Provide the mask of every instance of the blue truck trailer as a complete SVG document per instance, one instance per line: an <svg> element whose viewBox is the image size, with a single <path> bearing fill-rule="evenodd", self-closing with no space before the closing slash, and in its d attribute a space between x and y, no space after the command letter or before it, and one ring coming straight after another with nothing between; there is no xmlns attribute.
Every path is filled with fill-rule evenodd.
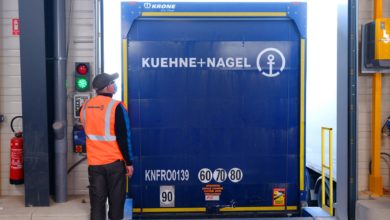
<svg viewBox="0 0 390 220"><path fill-rule="evenodd" d="M249 3L121 2L122 29L123 97L129 109L134 153L135 174L131 180L129 194L133 199L134 216L153 217L211 215L225 216L240 215L293 215L299 213L302 201L306 201L305 182L305 88L306 34L306 3Z"/></svg>

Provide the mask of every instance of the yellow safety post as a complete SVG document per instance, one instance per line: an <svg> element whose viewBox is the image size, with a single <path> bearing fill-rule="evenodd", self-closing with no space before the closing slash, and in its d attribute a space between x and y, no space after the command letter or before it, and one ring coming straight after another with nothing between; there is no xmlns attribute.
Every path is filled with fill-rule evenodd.
<svg viewBox="0 0 390 220"><path fill-rule="evenodd" d="M300 52L301 56L300 55L301 62L300 67L301 65L300 72L301 70L300 85L300 190L304 192L304 184L305 156L305 125L305 65L305 59L306 61L305 55L306 41L305 39L301 39L301 48Z"/></svg>
<svg viewBox="0 0 390 220"><path fill-rule="evenodd" d="M382 18L382 0L374 0L374 19L381 18Z"/></svg>
<svg viewBox="0 0 390 220"><path fill-rule="evenodd" d="M325 190L326 192L325 183L326 178L325 173L325 169L329 169L329 185L330 183L329 190L329 203L330 215L333 216L333 179L332 150L333 146L332 145L332 128L321 127L321 139L322 145L321 143L322 161L322 190L322 207L326 207L325 198ZM325 131L329 131L329 165L326 165L325 158Z"/></svg>
<svg viewBox="0 0 390 220"><path fill-rule="evenodd" d="M123 86L123 101L126 106L127 109L128 105L128 71L127 52L127 47L128 49L127 39L122 39L122 66L123 64L122 68L123 74L122 72Z"/></svg>
<svg viewBox="0 0 390 220"><path fill-rule="evenodd" d="M381 107L382 77L380 72L378 72L373 75L372 96L372 166L371 173L369 177L369 190L375 195L379 196L383 195L383 182L382 177L380 173L380 163L381 141ZM382 18L382 0L374 0L374 19Z"/></svg>

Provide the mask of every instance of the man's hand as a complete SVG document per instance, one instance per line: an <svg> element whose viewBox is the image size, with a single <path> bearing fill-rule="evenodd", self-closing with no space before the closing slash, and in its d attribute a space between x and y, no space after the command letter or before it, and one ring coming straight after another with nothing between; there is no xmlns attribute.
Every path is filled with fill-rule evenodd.
<svg viewBox="0 0 390 220"><path fill-rule="evenodd" d="M130 177L134 174L133 173L134 170L132 165L128 166L126 166L126 176L128 177Z"/></svg>

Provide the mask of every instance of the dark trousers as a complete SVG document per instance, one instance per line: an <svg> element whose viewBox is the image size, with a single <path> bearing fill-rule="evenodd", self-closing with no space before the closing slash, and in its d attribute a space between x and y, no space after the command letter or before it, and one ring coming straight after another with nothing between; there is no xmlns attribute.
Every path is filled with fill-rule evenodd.
<svg viewBox="0 0 390 220"><path fill-rule="evenodd" d="M108 215L111 220L119 220L123 218L124 204L126 195L126 191L125 189L126 185L125 166L123 161L118 160L112 163L104 165L89 166L88 169L89 181L90 185L89 188L89 192L91 207L91 220L106 220L106 212L105 205L108 197L109 211Z"/></svg>

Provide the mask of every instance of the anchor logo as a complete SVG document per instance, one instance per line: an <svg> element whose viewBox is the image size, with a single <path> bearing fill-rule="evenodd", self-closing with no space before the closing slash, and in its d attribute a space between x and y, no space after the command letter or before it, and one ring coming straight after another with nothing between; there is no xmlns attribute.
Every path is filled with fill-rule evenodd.
<svg viewBox="0 0 390 220"><path fill-rule="evenodd" d="M277 76L284 70L285 66L285 58L282 52L279 50L275 48L267 48L263 50L262 50L257 57L256 64L257 62L257 67L260 73L267 77L275 77ZM261 59L264 54L266 53L269 52L267 58L268 61L265 63L268 64L268 72L263 71L262 67L261 66ZM282 63L280 67L279 71L274 72L274 68L276 70L274 67L275 63L276 65L274 53L275 54L276 53L281 59Z"/></svg>
<svg viewBox="0 0 390 220"><path fill-rule="evenodd" d="M144 4L144 8L147 9L151 8L152 4L148 2L147 2L145 3Z"/></svg>

